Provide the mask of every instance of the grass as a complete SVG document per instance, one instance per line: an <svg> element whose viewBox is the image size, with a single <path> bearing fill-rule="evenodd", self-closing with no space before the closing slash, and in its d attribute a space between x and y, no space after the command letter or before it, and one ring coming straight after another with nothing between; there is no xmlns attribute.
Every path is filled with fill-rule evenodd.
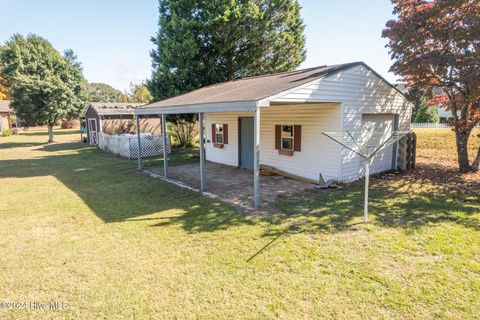
<svg viewBox="0 0 480 320"><path fill-rule="evenodd" d="M420 156L441 161L452 161L456 166L456 147L454 135L451 129L415 129L415 131L420 138L417 143L418 148L421 150ZM469 140L469 153L470 159L472 162L480 145L480 129L474 129Z"/></svg>
<svg viewBox="0 0 480 320"><path fill-rule="evenodd" d="M360 182L340 191L316 193L299 199L287 199L278 204L285 213L265 218L247 217L220 203L180 189L136 171L134 162L115 157L79 143L77 132L60 130L55 144L45 144L45 133L0 138L0 301L67 302L68 308L60 310L0 310L1 319L32 318L52 318L225 319L229 318L286 319L324 318L331 319L391 318L395 319L476 318L480 312L480 207L478 190L459 192L455 188L438 193L435 179L422 179L411 173L373 181L371 214L372 222L361 224L363 195ZM419 131L419 159L429 159L440 152L454 158L451 131ZM419 172L428 168L419 162ZM451 170L444 166L434 170Z"/></svg>

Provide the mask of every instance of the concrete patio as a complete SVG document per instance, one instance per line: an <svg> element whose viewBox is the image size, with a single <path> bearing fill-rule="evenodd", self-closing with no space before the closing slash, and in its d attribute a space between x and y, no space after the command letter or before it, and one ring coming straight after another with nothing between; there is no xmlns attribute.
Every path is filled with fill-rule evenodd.
<svg viewBox="0 0 480 320"><path fill-rule="evenodd" d="M212 194L216 196L223 201L248 210L253 210L253 172L249 170L210 162L206 162L205 171L205 192ZM294 180L280 176L261 176L260 180L261 200L261 207L270 207L274 204L278 197L290 197L307 190L315 189L315 184ZM168 167L168 179L177 181L184 185L196 189L200 189L200 171L199 164L188 164L172 166ZM154 167L152 168L146 168L145 171L163 177L163 167Z"/></svg>

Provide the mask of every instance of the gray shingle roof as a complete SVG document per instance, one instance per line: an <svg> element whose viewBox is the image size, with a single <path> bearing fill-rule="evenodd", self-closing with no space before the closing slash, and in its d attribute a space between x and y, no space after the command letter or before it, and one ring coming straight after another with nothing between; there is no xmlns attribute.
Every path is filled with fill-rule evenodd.
<svg viewBox="0 0 480 320"><path fill-rule="evenodd" d="M201 104L229 102L254 101L259 100L299 86L321 77L327 76L342 70L362 64L362 62L355 62L343 64L317 67L301 70L266 75L246 78L217 84L201 88L188 93L143 106L138 109L143 109L182 106Z"/></svg>
<svg viewBox="0 0 480 320"><path fill-rule="evenodd" d="M10 109L10 100L0 100L0 112L7 112L12 113L13 111L14 110Z"/></svg>
<svg viewBox="0 0 480 320"><path fill-rule="evenodd" d="M97 114L102 115L107 115L118 114L116 115L125 114L133 114L135 109L145 104L143 103L120 103L100 102L94 102L90 103L89 107L91 107L95 110Z"/></svg>

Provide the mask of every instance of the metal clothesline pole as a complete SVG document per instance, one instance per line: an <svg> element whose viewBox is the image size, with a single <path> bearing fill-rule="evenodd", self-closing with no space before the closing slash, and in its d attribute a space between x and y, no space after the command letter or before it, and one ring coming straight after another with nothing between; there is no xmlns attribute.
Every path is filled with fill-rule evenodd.
<svg viewBox="0 0 480 320"><path fill-rule="evenodd" d="M168 139L167 134L167 129L166 114L161 114L162 129L163 143L164 167L164 178L167 178L168 168L168 163L167 140Z"/></svg>
<svg viewBox="0 0 480 320"><path fill-rule="evenodd" d="M349 150L358 155L365 160L365 179L364 202L364 222L368 222L369 187L370 162L377 153L388 145L393 144L409 133L406 131L395 131L389 134L389 136L382 132L377 133L377 137L384 138L377 141L373 138L373 143L366 141L362 143L349 131L342 131L340 132L322 132L322 134Z"/></svg>
<svg viewBox="0 0 480 320"><path fill-rule="evenodd" d="M138 152L137 156L138 162L138 170L142 170L142 166L141 149L141 137L140 126L140 122L139 115L136 115L136 125L138 144Z"/></svg>
<svg viewBox="0 0 480 320"><path fill-rule="evenodd" d="M365 159L365 182L364 209L364 221L365 223L368 222L368 207L369 187L369 170L370 168L369 159Z"/></svg>
<svg viewBox="0 0 480 320"><path fill-rule="evenodd" d="M205 161L204 140L204 116L203 112L198 114L199 132L200 156L200 190L203 191L205 190Z"/></svg>

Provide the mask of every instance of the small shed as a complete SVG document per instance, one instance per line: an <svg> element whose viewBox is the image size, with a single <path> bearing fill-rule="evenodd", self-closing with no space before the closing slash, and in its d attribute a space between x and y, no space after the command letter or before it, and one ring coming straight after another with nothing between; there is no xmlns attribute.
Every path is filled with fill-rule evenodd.
<svg viewBox="0 0 480 320"><path fill-rule="evenodd" d="M99 141L98 136L100 132L112 135L116 134L131 133L135 132L134 111L135 109L144 104L140 103L121 103L99 102L93 102L86 107L83 113L83 117L85 120L87 135L87 143L97 146ZM157 118L147 118L142 119L140 125L143 131L147 131L154 132L160 130L160 120Z"/></svg>
<svg viewBox="0 0 480 320"><path fill-rule="evenodd" d="M363 160L351 151L344 149L323 135L323 131L362 131L366 129L387 135L396 130L409 131L412 105L400 91L362 61L344 64L319 67L247 78L209 86L188 93L140 107L134 111L139 118L157 115L165 122L166 116L171 114L194 113L199 114L200 130L200 152L208 161L253 170L254 206L258 208L260 197L260 165L266 166L313 181L327 180L350 181L363 177ZM398 143L386 148L372 159L372 174L397 168ZM200 156L200 189L204 190L204 158ZM167 177L167 161L164 161L164 176Z"/></svg>
<svg viewBox="0 0 480 320"><path fill-rule="evenodd" d="M10 109L10 100L0 100L0 136L4 131L13 129L12 128L12 124L11 115L12 115L14 110Z"/></svg>

